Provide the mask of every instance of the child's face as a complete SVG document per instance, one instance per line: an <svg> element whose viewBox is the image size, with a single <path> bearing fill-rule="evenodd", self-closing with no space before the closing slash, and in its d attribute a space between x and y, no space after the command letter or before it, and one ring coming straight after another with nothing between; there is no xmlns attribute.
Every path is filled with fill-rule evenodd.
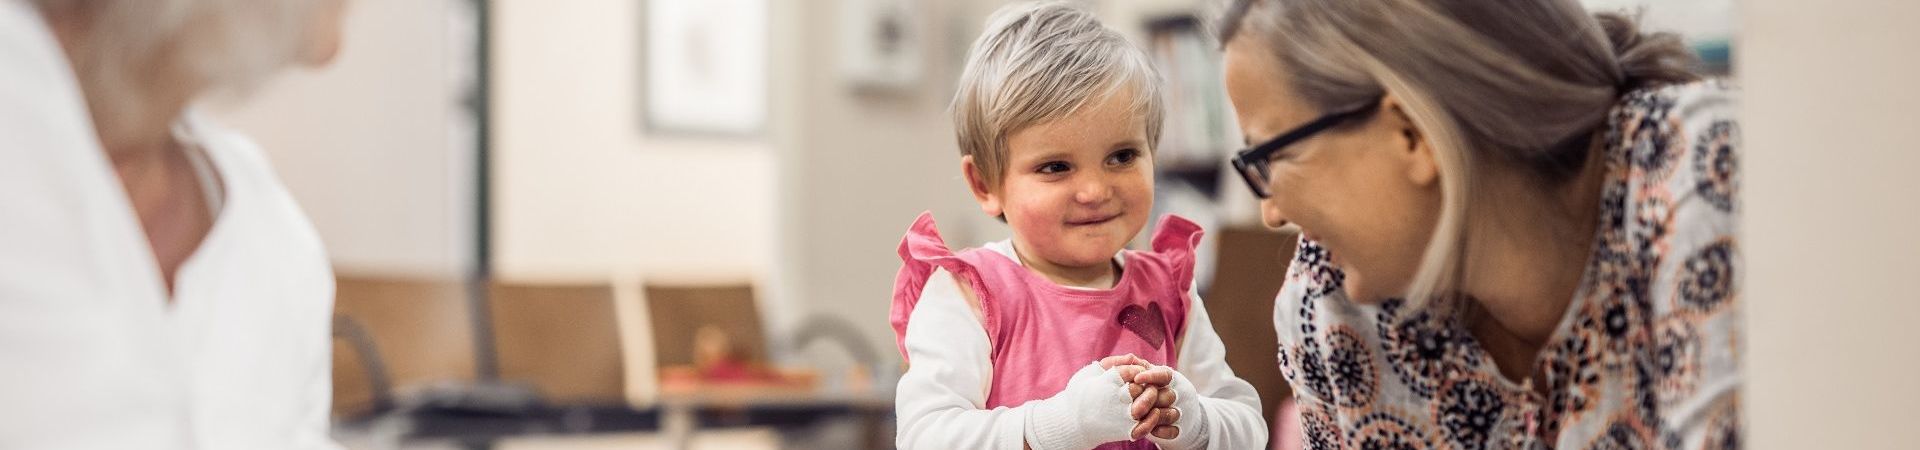
<svg viewBox="0 0 1920 450"><path fill-rule="evenodd" d="M1114 95L1092 102L1066 118L1020 130L1008 136L1008 164L999 190L975 191L986 213L993 215L1004 214L1023 257L1066 268L1089 268L1106 264L1142 229L1152 208L1154 178L1144 119L1133 110L1130 95Z"/></svg>

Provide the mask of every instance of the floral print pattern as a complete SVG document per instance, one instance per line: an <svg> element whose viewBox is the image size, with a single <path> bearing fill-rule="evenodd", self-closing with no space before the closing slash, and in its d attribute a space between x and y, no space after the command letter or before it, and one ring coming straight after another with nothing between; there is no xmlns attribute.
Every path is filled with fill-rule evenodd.
<svg viewBox="0 0 1920 450"><path fill-rule="evenodd" d="M1309 448L1376 449L1420 448L1739 449L1738 378L1740 248L1736 239L1739 137L1732 87L1713 80L1629 92L1610 114L1603 148L1607 174L1592 254L1584 277L1558 328L1539 353L1530 377L1517 381L1504 377L1468 329L1442 304L1415 309L1397 298L1366 304L1345 298L1342 274L1327 249L1303 238L1274 311L1282 373L1294 387Z"/></svg>

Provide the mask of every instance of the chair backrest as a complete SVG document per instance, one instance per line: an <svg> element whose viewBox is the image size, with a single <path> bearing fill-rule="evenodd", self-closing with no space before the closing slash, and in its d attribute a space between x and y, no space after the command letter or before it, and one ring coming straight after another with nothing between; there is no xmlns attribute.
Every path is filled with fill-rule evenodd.
<svg viewBox="0 0 1920 450"><path fill-rule="evenodd" d="M1209 291L1204 299L1213 325L1226 347L1228 364L1235 374L1253 384L1262 399L1264 417L1274 417L1280 401L1291 393L1284 378L1279 372L1277 359L1278 343L1273 321L1274 301L1285 279L1285 271L1294 253L1297 240L1297 234L1250 227L1229 227L1220 230L1215 275Z"/></svg>
<svg viewBox="0 0 1920 450"><path fill-rule="evenodd" d="M435 280L342 274L336 280L335 315L363 331L384 364L388 380L395 387L442 381L470 381L476 376L472 318L467 288L459 280ZM374 405L376 396L364 362L377 356L364 354L348 340L336 340L333 353L334 411L336 415L350 416L368 412Z"/></svg>
<svg viewBox="0 0 1920 450"><path fill-rule="evenodd" d="M658 365L664 367L693 364L693 350L696 331L705 326L713 326L726 333L738 354L749 362L766 362L768 357L767 344L752 286L746 283L700 284L675 284L649 283L644 286Z"/></svg>
<svg viewBox="0 0 1920 450"><path fill-rule="evenodd" d="M495 284L490 287L490 315L500 378L504 381L529 383L550 403L597 404L626 402L626 389L621 340L613 288L607 284L568 285L548 284Z"/></svg>

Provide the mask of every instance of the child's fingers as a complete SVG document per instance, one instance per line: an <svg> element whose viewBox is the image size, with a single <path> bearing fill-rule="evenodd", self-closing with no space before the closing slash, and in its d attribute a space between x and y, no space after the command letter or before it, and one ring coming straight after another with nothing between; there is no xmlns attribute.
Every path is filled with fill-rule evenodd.
<svg viewBox="0 0 1920 450"><path fill-rule="evenodd" d="M1177 398L1175 391L1172 389L1162 388L1164 389L1158 389L1158 395L1153 405L1158 408L1165 408L1172 407Z"/></svg>
<svg viewBox="0 0 1920 450"><path fill-rule="evenodd" d="M1144 390L1141 395L1134 397L1129 410L1131 417L1138 419L1148 414L1154 408L1154 402L1158 397L1158 388L1154 386L1143 386Z"/></svg>
<svg viewBox="0 0 1920 450"><path fill-rule="evenodd" d="M1126 365L1150 366L1151 364L1133 354L1127 354L1123 355L1116 355L1107 357L1100 360L1101 369L1110 369L1117 366Z"/></svg>
<svg viewBox="0 0 1920 450"><path fill-rule="evenodd" d="M1162 416L1164 410L1154 409L1148 413L1146 417L1137 422L1130 434L1130 437L1137 440L1145 436L1156 428L1161 426Z"/></svg>
<svg viewBox="0 0 1920 450"><path fill-rule="evenodd" d="M1177 408L1172 408L1155 408L1155 411L1159 412L1164 422L1159 425L1174 425L1178 423L1183 413Z"/></svg>
<svg viewBox="0 0 1920 450"><path fill-rule="evenodd" d="M1130 383L1133 383L1133 378L1138 374L1148 369L1137 365L1126 364L1128 365L1120 365L1113 368L1119 375L1122 381Z"/></svg>
<svg viewBox="0 0 1920 450"><path fill-rule="evenodd" d="M1165 366L1157 366L1149 368L1135 375L1131 381L1140 384L1164 386L1172 382L1173 377L1172 369Z"/></svg>
<svg viewBox="0 0 1920 450"><path fill-rule="evenodd" d="M1127 385L1129 398L1139 398L1145 389L1146 386L1135 383L1128 383Z"/></svg>
<svg viewBox="0 0 1920 450"><path fill-rule="evenodd" d="M1155 426L1151 432L1154 437L1167 440L1175 439L1179 436L1180 428L1174 425Z"/></svg>

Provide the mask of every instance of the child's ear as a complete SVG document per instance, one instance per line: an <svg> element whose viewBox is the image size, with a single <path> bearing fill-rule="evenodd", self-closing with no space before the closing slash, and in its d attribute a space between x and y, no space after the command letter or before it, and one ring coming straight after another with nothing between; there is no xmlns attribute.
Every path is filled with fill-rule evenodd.
<svg viewBox="0 0 1920 450"><path fill-rule="evenodd" d="M1003 214L1002 206L999 197L984 179L978 167L974 163L973 155L964 155L961 162L964 175L971 192L981 207L983 212L990 216L999 217Z"/></svg>

